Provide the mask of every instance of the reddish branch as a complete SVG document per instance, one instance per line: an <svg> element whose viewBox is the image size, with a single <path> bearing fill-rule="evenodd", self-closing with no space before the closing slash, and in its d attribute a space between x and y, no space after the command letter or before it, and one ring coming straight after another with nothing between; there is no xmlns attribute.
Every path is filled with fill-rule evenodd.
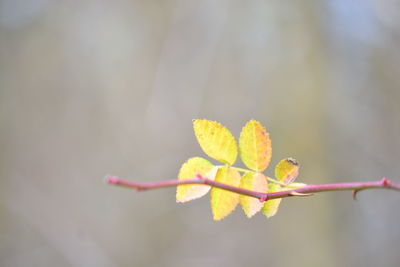
<svg viewBox="0 0 400 267"><path fill-rule="evenodd" d="M202 177L199 175L193 179L181 180L175 179L156 182L144 183L140 183L127 181L114 176L108 177L106 178L106 182L111 184L135 189L137 191L168 187L173 187L186 184L201 184L208 185L251 197L257 198L262 201L279 198L282 198L294 196L306 196L318 192L353 190L353 198L359 191L367 189L387 189L400 190L400 184L391 182L390 180L385 177L378 181L362 182L339 183L333 184L326 184L314 185L310 184L300 188L294 189L289 189L285 191L270 193L257 192L236 187L221 183Z"/></svg>

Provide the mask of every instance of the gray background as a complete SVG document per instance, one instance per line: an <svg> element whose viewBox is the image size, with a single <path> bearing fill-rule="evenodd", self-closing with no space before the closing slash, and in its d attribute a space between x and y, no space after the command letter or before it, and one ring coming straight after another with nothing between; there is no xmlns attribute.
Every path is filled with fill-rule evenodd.
<svg viewBox="0 0 400 267"><path fill-rule="evenodd" d="M273 143L273 160L266 174L272 175L274 165L282 158L292 156L302 163L299 182L316 183L375 180L385 176L399 182L400 134L400 29L399 2L386 0L278 1L177 0L173 1L102 1L0 0L0 266L339 266L399 266L400 222L400 193L379 190L362 192L354 202L349 192L324 193L313 197L284 200L278 215L269 220L260 214L249 220L240 209L221 222L213 222L208 197L186 204L176 204L174 188L136 194L130 190L105 185L103 179L107 173L138 181L152 181L175 178L182 162L192 156L204 156L197 144L191 128L192 118L208 118L223 123L238 137L242 125L253 117L268 127Z"/></svg>

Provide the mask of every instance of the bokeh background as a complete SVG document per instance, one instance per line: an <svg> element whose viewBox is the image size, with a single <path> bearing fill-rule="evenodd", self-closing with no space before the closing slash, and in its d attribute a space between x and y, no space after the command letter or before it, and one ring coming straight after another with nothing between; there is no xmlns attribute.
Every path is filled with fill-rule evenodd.
<svg viewBox="0 0 400 267"><path fill-rule="evenodd" d="M238 207L235 213L220 222L213 222L208 197L186 204L176 204L174 188L136 194L131 190L106 185L103 180L107 173L138 181L152 181L175 178L183 161L192 156L203 156L192 132L192 118L205 118L220 121L237 136L245 122L254 117L268 127L273 143L273 161L266 174L272 175L274 165L282 158L292 156L302 163L299 181L310 183L325 183L381 179L384 175L400 183L400 50L400 2L390 0L270 1L186 0L100 1L0 0L0 266L267 266L400 266L400 193L379 190L362 192L354 202L349 192L324 193L309 198L285 199L277 216L267 219L260 214L249 220Z"/></svg>

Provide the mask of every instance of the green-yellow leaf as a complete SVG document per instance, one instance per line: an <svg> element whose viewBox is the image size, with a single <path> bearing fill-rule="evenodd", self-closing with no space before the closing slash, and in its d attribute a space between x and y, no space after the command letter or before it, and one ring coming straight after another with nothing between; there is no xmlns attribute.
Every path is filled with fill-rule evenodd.
<svg viewBox="0 0 400 267"><path fill-rule="evenodd" d="M214 219L217 221L222 219L231 213L236 207L239 202L239 194L227 191L219 188L213 187L211 191L211 206ZM215 179L215 181L237 187L239 186L241 177L238 171L227 166L223 166L218 169Z"/></svg>
<svg viewBox="0 0 400 267"><path fill-rule="evenodd" d="M193 123L194 131L197 139L201 147L206 154L210 157L218 161L231 165L235 162L238 153L236 141L230 131L219 123L214 121L204 120L194 120Z"/></svg>
<svg viewBox="0 0 400 267"><path fill-rule="evenodd" d="M268 133L261 123L255 120L251 120L244 126L241 132L239 142L240 151L240 155L244 164L250 169L255 171L260 172L264 171L268 166L270 162L272 154L271 141Z"/></svg>
<svg viewBox="0 0 400 267"><path fill-rule="evenodd" d="M293 182L297 177L299 173L299 168L300 166L298 162L294 159L289 157L280 161L277 165L275 169L275 177L280 181L286 184L289 184Z"/></svg>
<svg viewBox="0 0 400 267"><path fill-rule="evenodd" d="M263 214L267 216L268 218L273 216L277 213L280 203L282 199L281 198L277 199L267 200L264 204L262 208L262 210ZM268 192L270 193L282 191L280 185L272 183L271 183L269 184L268 185Z"/></svg>
<svg viewBox="0 0 400 267"><path fill-rule="evenodd" d="M259 192L267 193L268 189L268 184L265 176L262 173L248 172L241 178L240 187L246 189ZM240 195L240 203L247 217L249 218L256 214L256 213L260 211L264 204L259 199L243 195Z"/></svg>
<svg viewBox="0 0 400 267"><path fill-rule="evenodd" d="M214 180L218 167L216 167L211 163L205 159L198 157L191 158L183 164L179 172L178 179L182 180L195 178L198 173L205 177L209 179ZM176 198L176 202L185 202L202 197L212 188L207 185L180 185L177 187Z"/></svg>

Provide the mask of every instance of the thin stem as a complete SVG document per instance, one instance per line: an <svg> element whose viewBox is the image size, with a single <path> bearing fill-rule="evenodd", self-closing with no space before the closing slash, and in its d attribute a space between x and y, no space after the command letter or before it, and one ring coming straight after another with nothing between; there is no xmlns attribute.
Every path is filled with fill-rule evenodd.
<svg viewBox="0 0 400 267"><path fill-rule="evenodd" d="M250 171L250 170L242 168L235 167L231 166L231 168L239 172L241 172L245 173Z"/></svg>
<svg viewBox="0 0 400 267"><path fill-rule="evenodd" d="M266 177L266 179L270 182L286 187L290 187L288 185L275 179L270 177Z"/></svg>
<svg viewBox="0 0 400 267"><path fill-rule="evenodd" d="M333 184L305 185L304 187L271 193L258 192L244 189L221 183L208 179L199 175L196 177L191 179L181 180L176 179L147 183L140 183L127 181L114 176L105 178L107 183L130 188L133 188L137 191L139 191L160 188L171 187L188 184L204 184L240 194L260 199L260 201L295 196L304 196L308 194L321 192L350 190L354 192L353 196L361 190L372 189L391 189L400 191L400 184L392 182L385 177L378 181L341 183Z"/></svg>
<svg viewBox="0 0 400 267"><path fill-rule="evenodd" d="M273 183L278 184L285 187L289 188L293 188L291 186L279 181L275 179L270 177L266 177L267 180ZM245 173L247 172L249 172L252 171L247 169L235 167L231 166L231 168L239 172ZM218 165L217 167L219 167Z"/></svg>

